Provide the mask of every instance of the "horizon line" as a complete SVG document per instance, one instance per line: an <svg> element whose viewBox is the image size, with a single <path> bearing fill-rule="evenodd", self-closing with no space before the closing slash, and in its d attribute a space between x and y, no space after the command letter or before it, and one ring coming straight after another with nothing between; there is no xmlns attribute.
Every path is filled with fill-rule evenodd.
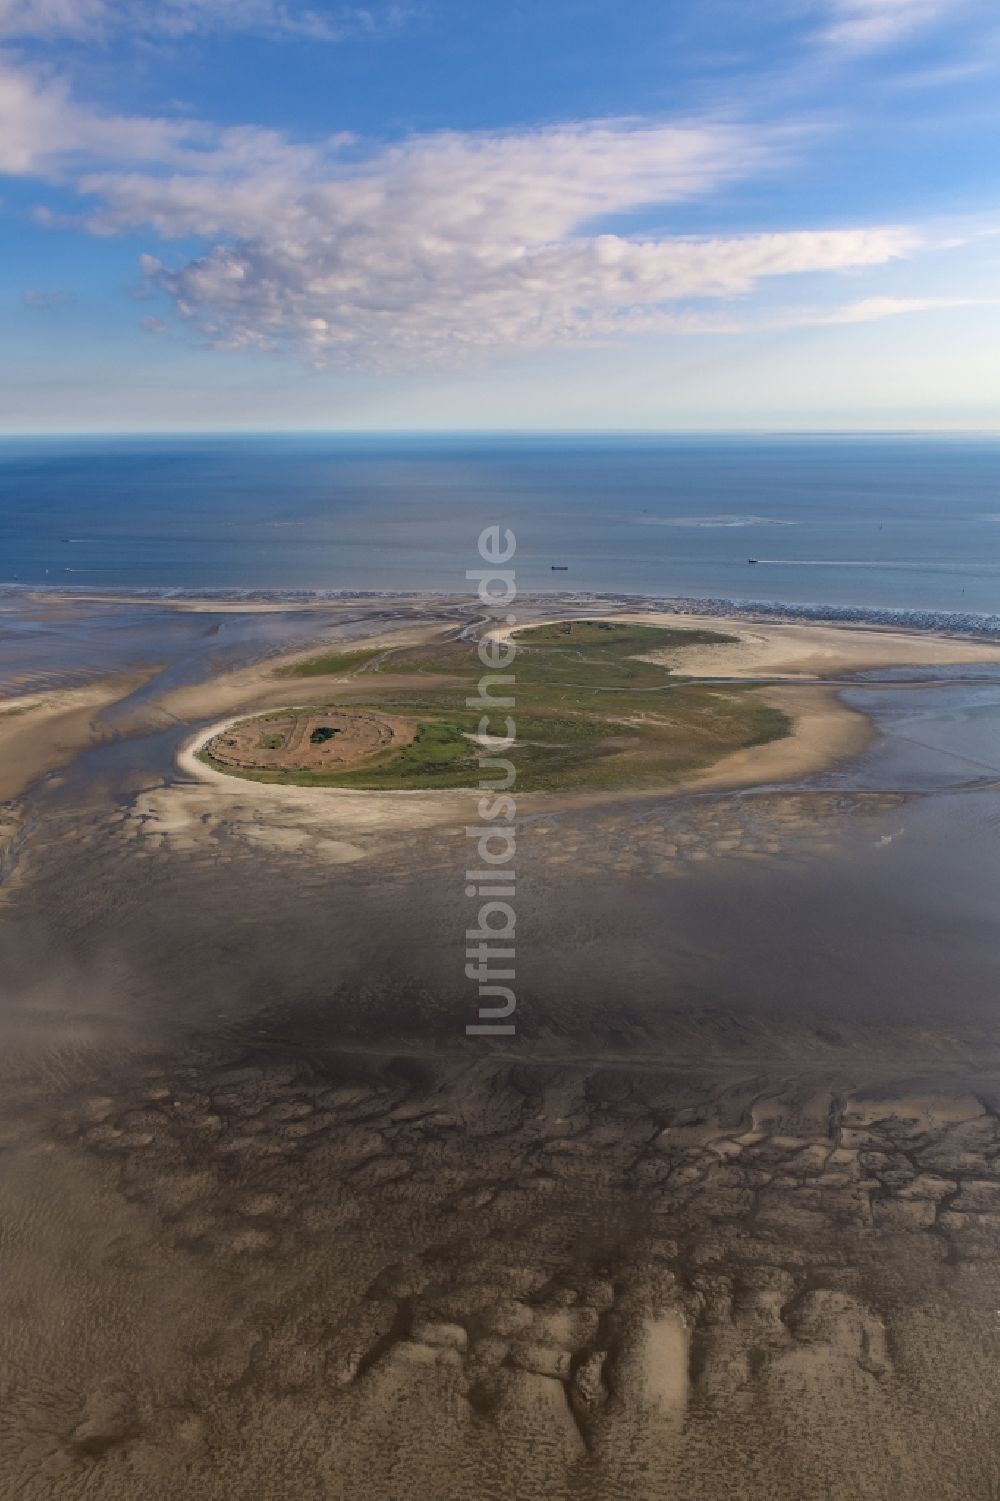
<svg viewBox="0 0 1000 1501"><path fill-rule="evenodd" d="M849 438L908 437L1000 437L1000 424L993 426L961 427L938 426L866 428L838 427L771 427L749 428L732 427L648 428L527 428L523 427L485 428L408 428L404 427L366 428L241 428L59 429L36 431L0 430L0 442L90 439L330 438L401 438L584 438L841 437Z"/></svg>

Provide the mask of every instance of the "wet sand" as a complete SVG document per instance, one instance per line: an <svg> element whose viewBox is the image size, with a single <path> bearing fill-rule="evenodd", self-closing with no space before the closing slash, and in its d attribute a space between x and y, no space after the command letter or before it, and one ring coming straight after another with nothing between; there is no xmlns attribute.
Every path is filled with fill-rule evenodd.
<svg viewBox="0 0 1000 1501"><path fill-rule="evenodd" d="M101 712L133 692L145 679L148 674L134 673L74 688L60 686L38 693L0 698L0 802L13 800L35 780L54 768L68 763L83 747L97 742L102 734L97 721Z"/></svg>
<svg viewBox="0 0 1000 1501"><path fill-rule="evenodd" d="M198 752L237 721L228 717L201 729L180 748L176 764L191 782L150 793L144 804L153 828L185 829L197 816L220 816L225 806L229 817L259 816L272 809L274 818L287 832L290 824L303 832L323 828L329 838L359 828L427 828L437 825L461 826L470 816L470 792L422 790L368 792L339 788L309 788L249 781L204 763ZM792 719L792 733L783 739L722 757L711 767L686 779L677 779L658 792L613 791L590 794L522 794L519 803L523 813L536 817L563 807L594 806L714 789L735 789L790 781L835 767L860 753L875 738L871 722L862 712L843 706L834 689L818 686L798 687L793 692L780 688L762 690L760 696Z"/></svg>
<svg viewBox="0 0 1000 1501"><path fill-rule="evenodd" d="M743 617L712 617L654 612L611 617L695 629L710 629L738 637L736 642L654 654L651 659L666 661L678 671L701 677L742 678L835 678L863 671L905 666L924 667L948 664L980 664L998 661L998 643L932 632L889 630L850 624L827 625L816 623L750 623Z"/></svg>
<svg viewBox="0 0 1000 1501"><path fill-rule="evenodd" d="M995 1369L1000 1355L1000 1025L994 903L1000 805L998 653L965 660L970 684L851 687L854 716L827 703L838 690L808 670L765 691L787 695L826 761L832 724L876 728L837 749L838 766L783 785L730 790L733 781L641 798L530 800L519 821L518 1035L495 1045L464 1038L476 997L464 974L467 796L372 794L265 786L211 773L192 759L213 677L173 685L192 717L165 714L153 688L73 759L11 804L25 830L16 884L0 911L0 1224L0 1495L43 1501L234 1501L264 1495L277 1501L805 1501L970 1501L996 1489ZM219 676L222 716L289 684L271 676L280 656L263 637L261 663ZM914 720L924 724L922 769L947 745L947 778L909 778ZM798 774L809 764L806 745L785 743Z"/></svg>
<svg viewBox="0 0 1000 1501"><path fill-rule="evenodd" d="M791 781L835 767L859 755L873 741L875 732L871 723L863 713L844 704L836 689L819 685L775 687L760 690L759 695L765 702L786 714L792 722L792 732L783 739L740 751L721 759L692 781L691 785L702 788L732 788Z"/></svg>
<svg viewBox="0 0 1000 1501"><path fill-rule="evenodd" d="M189 722L222 712L241 710L269 709L325 701L355 690L359 676L363 677L364 668L333 675L287 679L278 674L318 655L325 642L315 642L309 646L271 658L267 662L184 686L165 695L160 703L165 713ZM344 649L374 648L379 650L423 644L441 636L442 630L453 629L432 618L428 624L389 628L377 623L373 630L336 643ZM382 692L398 685L388 672L379 674L377 685ZM428 682L439 681L429 676Z"/></svg>

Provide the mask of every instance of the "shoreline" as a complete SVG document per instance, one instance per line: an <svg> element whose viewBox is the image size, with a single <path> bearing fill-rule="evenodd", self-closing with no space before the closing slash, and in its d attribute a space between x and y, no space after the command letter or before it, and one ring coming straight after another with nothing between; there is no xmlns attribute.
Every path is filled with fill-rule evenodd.
<svg viewBox="0 0 1000 1501"><path fill-rule="evenodd" d="M1000 641L972 639L946 633L816 621L752 621L736 614L709 616L668 611L611 614L603 618L638 624L674 625L679 629L709 628L738 637L738 641L653 652L648 659L670 665L682 677L752 681L759 679L793 682L824 681L876 670L1000 663Z"/></svg>
<svg viewBox="0 0 1000 1501"><path fill-rule="evenodd" d="M119 702L150 679L149 670L107 677L79 687L55 687L0 699L0 804L16 800L35 782L47 773L68 765L80 751L97 742L101 735L94 721L100 712Z"/></svg>
<svg viewBox="0 0 1000 1501"><path fill-rule="evenodd" d="M845 764L863 754L875 741L879 734L868 714L844 704L836 688L810 684L789 690L784 687L759 690L758 696L790 717L792 728L787 737L737 751L723 758L692 779L683 790L733 790L776 783L792 783Z"/></svg>
<svg viewBox="0 0 1000 1501"><path fill-rule="evenodd" d="M812 621L762 621L736 615L686 614L672 608L607 608L592 613L604 619L718 629L737 640L656 653L680 675L746 686L791 719L791 732L782 738L729 753L704 769L655 786L637 785L584 794L571 791L522 793L525 811L557 810L585 798L595 804L611 800L683 797L690 793L792 783L848 761L864 752L877 734L868 716L843 702L837 688L859 673L880 668L1000 664L1000 640L968 639L942 633ZM382 791L261 782L215 770L197 759L197 751L226 725L259 712L358 697L358 672L286 680L280 671L330 645L319 641L181 686L167 687L143 707L192 727L174 761L189 792L195 784L209 800L228 797L262 806L340 810L346 822L399 828L438 825L465 808L470 789L414 788ZM47 771L64 764L95 739L94 717L148 677L148 672L102 680L83 689L25 695L0 702L0 709L25 708L30 700L46 700L46 707L0 719L0 749L6 753L0 796L11 801ZM351 649L376 642L387 648L434 638L454 628L419 616L402 621L371 620L369 634L351 638ZM562 614L551 606L514 630L588 614L576 598L565 601ZM391 667L372 687L392 691ZM513 628L482 622L484 633L501 635Z"/></svg>
<svg viewBox="0 0 1000 1501"><path fill-rule="evenodd" d="M678 650L690 675L706 680L764 681L755 691L762 700L789 716L792 728L783 738L731 752L703 770L657 787L621 787L606 792L522 793L533 811L576 804L583 795L591 803L650 797L682 797L694 791L721 791L795 781L838 766L863 753L877 736L871 720L862 710L846 705L830 676L896 666L925 667L1000 663L1000 643L960 641L947 636L783 623L761 626L729 617L697 617L697 622L738 636L737 641ZM420 807L420 822L450 813L470 789L403 789L384 791L262 782L217 770L198 760L198 751L220 730L261 708L290 707L292 698L303 701L303 681L292 695L275 680L275 659L239 674L239 704L227 703L228 714L189 737L178 756L178 764L189 777L222 791L254 788L256 799L299 793L311 805L357 810L366 800L377 821L405 822ZM690 625L692 619L663 612L620 613L601 618ZM332 688L350 686L352 679L313 680L313 696L328 700ZM198 686L198 702L203 706L220 680ZM503 636L520 627L498 627L492 634ZM657 654L670 661L673 651Z"/></svg>
<svg viewBox="0 0 1000 1501"><path fill-rule="evenodd" d="M594 791L526 792L518 794L519 803L532 813L556 811L585 803L590 806L650 799L659 801L685 797L695 792L738 790L778 783L790 783L837 766L863 753L878 735L866 713L843 704L836 688L813 684L789 690L783 686L760 690L760 698L787 714L793 725L789 734L778 740L745 747L682 779L657 786L625 786ZM330 809L338 805L348 814L366 813L367 824L415 827L440 822L453 815L464 816L470 795L478 795L476 787L443 789L421 788L378 790L263 781L220 770L200 759L200 753L213 737L248 716L242 713L225 717L189 736L177 752L176 765L190 782L238 797L248 792L254 800Z"/></svg>
<svg viewBox="0 0 1000 1501"><path fill-rule="evenodd" d="M600 608L655 610L671 615L687 615L701 619L730 617L750 622L818 624L850 629L1000 640L1000 613L924 610L914 607L853 606L805 601L786 602L729 597L535 589L523 591L520 598L547 606L563 599L576 612ZM357 603L394 600L477 607L467 594L439 589L298 591L294 590L240 591L221 589L204 592L166 589L162 592L58 587L0 582L0 601L38 598L40 602L159 606L189 613L246 613L317 612Z"/></svg>

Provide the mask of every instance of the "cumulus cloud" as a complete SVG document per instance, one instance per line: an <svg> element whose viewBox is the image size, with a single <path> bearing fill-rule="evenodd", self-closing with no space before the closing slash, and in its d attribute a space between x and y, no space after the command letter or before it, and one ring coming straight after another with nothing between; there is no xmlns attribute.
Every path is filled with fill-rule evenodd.
<svg viewBox="0 0 1000 1501"><path fill-rule="evenodd" d="M650 332L728 330L734 322L691 311L691 302L740 296L753 290L763 278L884 263L907 250L911 237L896 229L812 231L727 238L635 240L609 234L557 242L434 237L436 242L403 224L391 242L378 242L369 225L354 226L310 241L280 235L220 247L173 269L151 256L144 267L150 281L171 297L180 315L193 321L214 342L228 347L293 348L320 363L392 365L439 358L451 364L464 353L504 347L521 349Z"/></svg>
<svg viewBox="0 0 1000 1501"><path fill-rule="evenodd" d="M730 123L600 120L508 133L438 133L372 149L344 136L303 144L255 127L221 128L191 119L115 118L81 107L56 77L0 61L0 171L35 175L75 190L81 206L73 221L98 235L148 229L165 241L201 241L201 251L176 259L166 251L143 257L143 276L208 343L224 347L290 350L313 362L377 369L456 359L485 350L534 348L648 332L733 329L732 305L767 279L885 265L916 246L911 232L894 226L797 230L728 237L700 237L636 230L639 213L661 222L672 205L699 198L780 162L789 145L784 135Z"/></svg>
<svg viewBox="0 0 1000 1501"><path fill-rule="evenodd" d="M538 347L629 333L732 327L732 320L687 306L693 301L741 297L766 277L880 264L906 252L913 237L896 228L795 232L727 238L648 236L603 230L601 222L697 197L769 164L781 146L762 134L728 125L600 121L505 135L432 134L360 158L353 143L343 143L302 162L298 174L259 168L225 176L214 169L161 176L132 171L87 174L80 187L101 201L87 221L95 232L110 233L148 223L167 239L201 234L215 241L203 254L178 264L148 255L145 276L213 343L227 347L290 348L314 361L379 367L456 358L486 349Z"/></svg>
<svg viewBox="0 0 1000 1501"><path fill-rule="evenodd" d="M766 277L882 264L908 251L914 237L893 227L705 238L618 233L601 225L652 205L658 209L709 191L769 160L767 141L730 126L645 125L627 121L556 127L523 135L479 136L436 135L386 149L372 158L294 181L270 174L226 182L212 175L156 181L138 173L88 178L87 188L104 200L92 223L103 230L150 222L166 237L208 232L216 241L204 254L178 264L148 256L145 274L211 342L232 347L291 348L320 363L393 365L499 348L527 348L667 329L732 325L689 304L743 296Z"/></svg>
<svg viewBox="0 0 1000 1501"><path fill-rule="evenodd" d="M82 41L102 39L115 32L147 37L180 37L217 32L242 32L270 36L294 36L321 41L335 41L363 32L372 32L396 23L404 12L396 5L313 7L298 0L0 0L0 38L23 40L73 39Z"/></svg>

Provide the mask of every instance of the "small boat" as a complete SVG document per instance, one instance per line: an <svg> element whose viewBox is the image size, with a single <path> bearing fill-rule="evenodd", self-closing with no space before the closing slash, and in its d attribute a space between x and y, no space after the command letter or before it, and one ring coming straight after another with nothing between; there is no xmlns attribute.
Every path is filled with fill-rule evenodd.
<svg viewBox="0 0 1000 1501"><path fill-rule="evenodd" d="M552 571L568 571L568 565L550 565Z"/></svg>
<svg viewBox="0 0 1000 1501"><path fill-rule="evenodd" d="M759 561L757 558L751 557L747 560L749 565L757 565Z"/></svg>

